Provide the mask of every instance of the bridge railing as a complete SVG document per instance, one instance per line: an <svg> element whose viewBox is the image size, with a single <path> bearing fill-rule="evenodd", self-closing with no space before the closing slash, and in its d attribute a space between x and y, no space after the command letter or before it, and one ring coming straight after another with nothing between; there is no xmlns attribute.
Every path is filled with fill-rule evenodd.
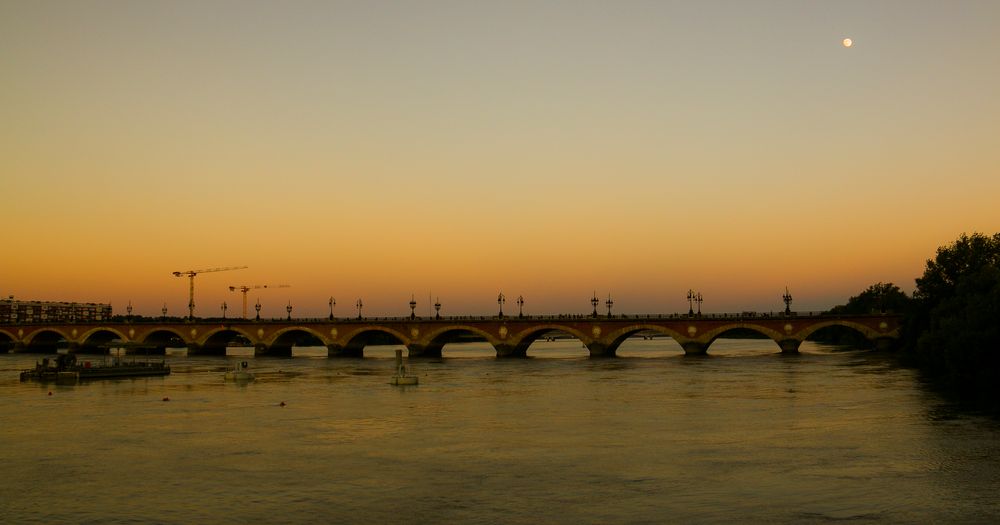
<svg viewBox="0 0 1000 525"><path fill-rule="evenodd" d="M327 317L283 317L274 317L261 320L225 317L194 318L196 323L246 324L265 323L352 323L360 321L369 322L399 322L446 323L507 320L512 321L557 322L596 320L631 320L638 321L651 320L720 320L743 321L778 319L796 319L821 317L834 319L848 317L856 317L856 315L834 314L822 311L792 312L788 314L781 312L748 312L687 314L683 313L659 314L632 314L626 313L609 315L575 314L510 315L469 315L430 317L391 316L335 317L332 321ZM167 317L114 316L110 319L99 321L90 320L80 321L50 319L46 320L16 321L4 320L0 325L38 326L76 324L92 325L129 323L134 324L182 324L190 322L185 318ZM897 315L890 312L875 312L868 315L881 315L890 316Z"/></svg>

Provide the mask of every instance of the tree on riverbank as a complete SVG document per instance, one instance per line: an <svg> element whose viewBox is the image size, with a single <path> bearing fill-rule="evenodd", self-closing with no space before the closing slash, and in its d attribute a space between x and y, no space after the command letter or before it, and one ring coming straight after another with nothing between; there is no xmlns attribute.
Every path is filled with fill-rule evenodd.
<svg viewBox="0 0 1000 525"><path fill-rule="evenodd" d="M1000 233L991 236L975 233L962 236L952 244L938 249L936 257L928 262L923 276L917 279L913 305L907 317L904 355L923 370L944 381L963 396L996 409L1000 407Z"/></svg>
<svg viewBox="0 0 1000 525"><path fill-rule="evenodd" d="M974 232L971 236L964 234L951 244L938 248L935 258L927 261L924 274L916 280L917 287L911 299L892 283L877 283L846 303L830 310L830 314L868 314L882 311L904 314L901 357L905 363L918 367L966 400L1000 413L1000 233L989 236ZM861 335L844 329L830 329L816 338L820 341L862 347L868 343Z"/></svg>
<svg viewBox="0 0 1000 525"><path fill-rule="evenodd" d="M906 313L910 306L910 298L897 286L892 283L883 283L879 282L871 286L857 296L851 297L845 305L836 306L828 312L832 314L849 314L860 315L876 313Z"/></svg>
<svg viewBox="0 0 1000 525"><path fill-rule="evenodd" d="M884 283L880 282L873 285L858 295L850 298L846 304L833 307L826 313L837 315L866 315L876 313L891 313L904 314L909 311L911 299L897 286L892 283ZM861 348L870 348L873 344L865 336L854 330L838 326L833 326L822 330L813 335L810 339L828 344L845 345Z"/></svg>

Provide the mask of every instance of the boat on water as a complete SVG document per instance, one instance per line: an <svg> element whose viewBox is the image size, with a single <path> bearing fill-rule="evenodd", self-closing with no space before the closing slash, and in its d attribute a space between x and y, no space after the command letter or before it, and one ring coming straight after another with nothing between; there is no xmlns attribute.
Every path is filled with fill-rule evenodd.
<svg viewBox="0 0 1000 525"><path fill-rule="evenodd" d="M33 381L74 383L82 380L124 378L158 376L165 376L170 374L170 367L163 361L154 361L130 359L115 357L98 362L85 361L80 364L74 354L60 354L52 358L47 357L39 361L33 369L23 370L20 374L20 381Z"/></svg>
<svg viewBox="0 0 1000 525"><path fill-rule="evenodd" d="M255 380L255 376L249 369L249 365L247 361L243 361L236 364L232 370L228 370L225 374L225 381L242 381L247 382Z"/></svg>

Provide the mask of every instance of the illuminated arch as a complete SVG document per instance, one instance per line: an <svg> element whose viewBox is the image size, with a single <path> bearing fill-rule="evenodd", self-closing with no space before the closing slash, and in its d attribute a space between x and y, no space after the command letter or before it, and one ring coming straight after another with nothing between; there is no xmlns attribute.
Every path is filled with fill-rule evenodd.
<svg viewBox="0 0 1000 525"><path fill-rule="evenodd" d="M252 334L248 333L241 328L234 325L229 327L219 327L208 331L196 338L195 341L199 346L203 346L215 335L224 332L234 332L244 337L249 341L253 342L257 340Z"/></svg>
<svg viewBox="0 0 1000 525"><path fill-rule="evenodd" d="M758 324L750 323L733 323L724 325L699 335L699 339L707 341L706 347L708 346L722 335L727 332L734 330L747 330L756 332L770 339L776 343L793 337L792 335L782 333L776 330Z"/></svg>
<svg viewBox="0 0 1000 525"><path fill-rule="evenodd" d="M148 343L151 336L158 333L170 333L175 335L179 339L183 342L188 343L187 339L183 333L172 328L163 327L159 327L151 330L142 336L140 342L144 344Z"/></svg>
<svg viewBox="0 0 1000 525"><path fill-rule="evenodd" d="M511 344L523 345L525 349L532 343L540 338L542 334L553 331L557 331L565 333L572 336L585 344L593 342L595 338L580 331L563 324L552 323L550 324L536 325L515 334L510 339Z"/></svg>
<svg viewBox="0 0 1000 525"><path fill-rule="evenodd" d="M288 327L275 331L269 339L262 341L268 346L274 345L281 337L283 335L290 332L303 332L316 337L324 346L332 343L327 336L322 333L311 328L299 326L292 327Z"/></svg>
<svg viewBox="0 0 1000 525"><path fill-rule="evenodd" d="M107 327L95 327L79 335L77 340L81 345L85 344L90 337L99 332L108 332L113 334L119 338L123 342L129 342L129 338L123 333L116 329Z"/></svg>
<svg viewBox="0 0 1000 525"><path fill-rule="evenodd" d="M466 325L452 325L435 329L427 334L424 338L428 345L439 344L447 344L449 341L441 339L446 335L450 333L459 332L470 333L481 337L492 345L501 343L495 336L481 329Z"/></svg>
<svg viewBox="0 0 1000 525"><path fill-rule="evenodd" d="M23 342L26 346L30 345L39 335L48 333L57 335L69 343L73 340L59 330L54 328L42 328L44 329L37 330L29 334L24 337Z"/></svg>
<svg viewBox="0 0 1000 525"><path fill-rule="evenodd" d="M15 342L19 339L14 335L16 334L7 331L6 329L0 328L0 335L4 335L8 337L9 337L12 342Z"/></svg>
<svg viewBox="0 0 1000 525"><path fill-rule="evenodd" d="M881 333L863 324L845 320L835 319L827 321L820 322L808 326L799 331L796 335L803 340L804 340L817 331L826 328L835 326L849 329L858 333L867 339L873 341L879 338L887 337L888 338L894 338L898 337L898 329L888 333Z"/></svg>
<svg viewBox="0 0 1000 525"><path fill-rule="evenodd" d="M621 345L626 339L640 332L646 331L650 331L670 337L676 342L679 339L684 338L684 335L670 328L652 324L638 324L621 328L608 333L606 336L606 340L610 341L609 347L615 349Z"/></svg>
<svg viewBox="0 0 1000 525"><path fill-rule="evenodd" d="M412 343L411 339L402 333L390 328L371 325L366 325L368 326L360 327L346 334L342 339L346 345L350 345L365 334L375 332L388 334L399 340L401 345L407 345Z"/></svg>

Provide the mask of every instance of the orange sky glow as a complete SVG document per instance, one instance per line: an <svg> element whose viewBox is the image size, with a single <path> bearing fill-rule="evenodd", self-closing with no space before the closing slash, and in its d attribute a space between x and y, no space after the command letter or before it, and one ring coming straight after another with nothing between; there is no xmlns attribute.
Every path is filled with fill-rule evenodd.
<svg viewBox="0 0 1000 525"><path fill-rule="evenodd" d="M828 309L876 282L894 282L908 292L935 250L965 232L1000 232L1000 62L1000 4L987 2L688 3L359 3L101 2L44 3L15 1L0 3L0 115L0 219L8 232L0 267L0 295L23 299L111 302L118 313L131 301L137 314L186 313L188 279L171 276L172 271L243 265L250 268L196 277L197 315L239 314L240 297L229 285L287 284L291 287L250 292L264 305L262 315L326 316L333 295L338 316L356 315L355 301L362 297L367 315L406 315L412 293L425 313L429 296L441 299L443 314L485 314L495 311L498 291L506 294L508 312L523 293L526 313L585 313L592 294L614 297L616 313L686 312L689 288L703 293L705 312L778 311L787 285L801 311Z"/></svg>

